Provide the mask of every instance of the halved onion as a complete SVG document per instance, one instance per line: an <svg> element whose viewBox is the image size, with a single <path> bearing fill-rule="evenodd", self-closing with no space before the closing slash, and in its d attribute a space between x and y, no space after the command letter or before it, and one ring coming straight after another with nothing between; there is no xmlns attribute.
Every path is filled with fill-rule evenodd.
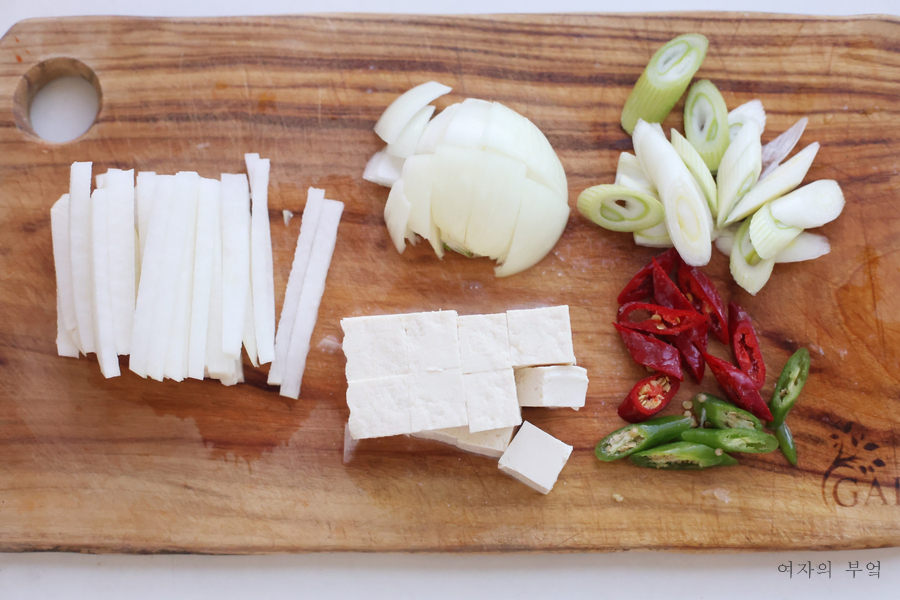
<svg viewBox="0 0 900 600"><path fill-rule="evenodd" d="M478 99L470 98L463 101L450 120L441 142L443 144L462 148L479 149L483 148L482 137L487 126L492 108L492 103Z"/></svg>
<svg viewBox="0 0 900 600"><path fill-rule="evenodd" d="M516 274L537 264L553 247L560 238L568 220L569 210L567 203L559 202L559 196L551 189L530 179L526 179L523 186L522 200L510 248L506 255L500 257L501 265L495 268L495 276L502 277Z"/></svg>
<svg viewBox="0 0 900 600"><path fill-rule="evenodd" d="M436 99L450 92L451 88L434 81L430 81L409 90L393 101L380 117L374 128L376 134L389 144L394 143L399 137L405 127L419 111Z"/></svg>
<svg viewBox="0 0 900 600"><path fill-rule="evenodd" d="M429 105L417 112L403 130L397 140L386 147L386 150L389 155L404 159L414 154L424 130L435 110L435 106Z"/></svg>
<svg viewBox="0 0 900 600"><path fill-rule="evenodd" d="M663 208L658 200L646 194L618 185L597 185L583 191L579 196L577 206L580 213L598 225L612 231L633 232L651 228L664 220Z"/></svg>
<svg viewBox="0 0 900 600"><path fill-rule="evenodd" d="M447 107L428 122L419 140L416 150L416 154L433 154L437 146L443 139L451 120L460 106L460 102Z"/></svg>

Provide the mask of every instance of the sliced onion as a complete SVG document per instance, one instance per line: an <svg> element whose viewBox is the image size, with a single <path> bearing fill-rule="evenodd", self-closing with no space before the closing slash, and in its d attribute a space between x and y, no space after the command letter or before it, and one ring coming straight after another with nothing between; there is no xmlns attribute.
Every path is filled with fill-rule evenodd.
<svg viewBox="0 0 900 600"><path fill-rule="evenodd" d="M537 264L555 245L562 233L568 220L569 210L568 204L559 201L559 197L556 192L530 179L526 179L524 183L521 207L518 216L511 245L507 254L500 257L501 263L495 270L495 276L502 277L516 274Z"/></svg>
<svg viewBox="0 0 900 600"><path fill-rule="evenodd" d="M771 203L771 213L773 217L784 224L805 229L816 228L834 220L840 215L845 205L845 201L840 187L835 180L820 180L811 183L794 191Z"/></svg>
<svg viewBox="0 0 900 600"><path fill-rule="evenodd" d="M415 153L417 147L421 137L431 117L435 110L434 106L428 105L415 114L395 142L389 144L386 148L387 153L392 156L404 159Z"/></svg>
<svg viewBox="0 0 900 600"><path fill-rule="evenodd" d="M734 140L728 147L720 163L717 176L718 207L717 225L720 229L725 225L725 221L732 209L757 181L761 170L761 145L760 140L761 130L758 123L749 120L742 128Z"/></svg>
<svg viewBox="0 0 900 600"><path fill-rule="evenodd" d="M774 169L770 177L764 181L760 180L744 196L732 210L725 223L729 224L743 219L758 210L767 203L786 194L795 188L801 183L813 161L819 148L819 144L815 142L805 148L785 163Z"/></svg>
<svg viewBox="0 0 900 600"><path fill-rule="evenodd" d="M410 89L392 102L380 117L374 128L376 134L389 144L394 143L399 137L401 133L406 126L420 110L436 99L450 92L451 88L434 81L430 81Z"/></svg>
<svg viewBox="0 0 900 600"><path fill-rule="evenodd" d="M507 253L511 245L520 209L527 169L525 164L517 160L496 154L485 152L483 156L483 174L480 185L476 186L473 208L466 227L465 246L467 250L477 255L496 259Z"/></svg>
<svg viewBox="0 0 900 600"><path fill-rule="evenodd" d="M825 236L803 231L781 251L774 258L775 263L788 263L799 262L816 259L830 252L830 244L828 240Z"/></svg>
<svg viewBox="0 0 900 600"><path fill-rule="evenodd" d="M406 160L403 169L402 181L404 194L410 204L410 211L408 227L414 234L418 234L429 242L439 258L443 258L444 250L439 229L432 218L431 209L431 202L434 177L434 154L415 155Z"/></svg>
<svg viewBox="0 0 900 600"><path fill-rule="evenodd" d="M729 134L730 140L734 140L744 123L750 120L756 121L759 125L761 131L764 131L766 123L766 114L761 100L755 99L737 107L728 113Z"/></svg>
<svg viewBox="0 0 900 600"><path fill-rule="evenodd" d="M404 159L393 156L387 153L386 148L375 153L368 162L363 173L363 179L385 187L392 187L395 182L400 178Z"/></svg>
<svg viewBox="0 0 900 600"><path fill-rule="evenodd" d="M708 263L711 255L711 215L706 201L681 158L663 134L645 122L639 121L635 127L633 141L637 157L658 190L665 212L666 226L673 243L684 261L691 266L701 266Z"/></svg>
<svg viewBox="0 0 900 600"><path fill-rule="evenodd" d="M433 154L438 144L442 142L450 122L460 106L460 102L447 107L428 122L416 148L416 154Z"/></svg>
<svg viewBox="0 0 900 600"><path fill-rule="evenodd" d="M667 229L665 219L655 226L641 231L634 232L633 237L636 245L655 248L666 248L673 247L672 241Z"/></svg>
<svg viewBox="0 0 900 600"><path fill-rule="evenodd" d="M803 117L789 129L767 144L763 147L761 159L763 169L760 176L761 180L766 178L790 153L799 141L805 129L808 122L808 117Z"/></svg>
<svg viewBox="0 0 900 600"><path fill-rule="evenodd" d="M408 227L408 223L411 210L411 206L403 191L404 183L402 179L397 181L391 190L384 208L384 218L391 238L398 252L401 253L405 250Z"/></svg>
<svg viewBox="0 0 900 600"><path fill-rule="evenodd" d="M477 99L469 98L462 103L450 120L441 143L462 148L483 149L482 137L489 120L493 103Z"/></svg>

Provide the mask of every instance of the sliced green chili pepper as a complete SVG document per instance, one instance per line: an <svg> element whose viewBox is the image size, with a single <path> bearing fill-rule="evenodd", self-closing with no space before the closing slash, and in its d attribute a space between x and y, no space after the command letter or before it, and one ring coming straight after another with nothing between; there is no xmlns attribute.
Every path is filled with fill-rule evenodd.
<svg viewBox="0 0 900 600"><path fill-rule="evenodd" d="M635 453L670 441L676 438L683 432L691 428L692 417L681 415L654 418L641 423L628 425L607 435L596 445L595 454L600 461L613 461Z"/></svg>
<svg viewBox="0 0 900 600"><path fill-rule="evenodd" d="M717 466L728 466L737 464L736 460L724 453L704 445L680 441L671 443L633 454L629 457L632 463L638 466L659 469L688 470L694 470Z"/></svg>
<svg viewBox="0 0 900 600"><path fill-rule="evenodd" d="M772 435L753 429L739 429L694 429L685 431L680 434L680 439L686 442L705 445L714 448L720 448L726 452L765 453L772 452L778 448L778 440Z"/></svg>
<svg viewBox="0 0 900 600"><path fill-rule="evenodd" d="M810 362L809 352L804 348L799 348L787 362L777 382L773 396L769 406L774 419L769 423L769 427L776 429L783 423L785 418L797 399L805 384L809 374Z"/></svg>
<svg viewBox="0 0 900 600"><path fill-rule="evenodd" d="M791 432L786 423L782 423L773 431L778 442L779 448L789 463L795 466L797 465L797 449Z"/></svg>
<svg viewBox="0 0 900 600"><path fill-rule="evenodd" d="M719 429L754 429L758 431L763 431L762 422L753 414L735 406L728 402L708 394L699 394L693 398L693 409L702 428L706 422Z"/></svg>

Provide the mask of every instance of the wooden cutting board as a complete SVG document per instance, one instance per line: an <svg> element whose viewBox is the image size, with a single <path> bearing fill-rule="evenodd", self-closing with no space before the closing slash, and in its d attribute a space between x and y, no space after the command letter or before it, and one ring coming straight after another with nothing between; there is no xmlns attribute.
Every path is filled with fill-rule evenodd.
<svg viewBox="0 0 900 600"><path fill-rule="evenodd" d="M900 545L900 251L900 210L900 21L886 18L827 19L739 14L658 16L543 15L490 17L332 16L197 20L102 18L35 20L17 24L0 42L0 551L180 552L253 553L334 550L400 551L522 551L551 550L852 548ZM628 92L655 48L678 33L705 33L711 48L698 76L714 80L730 107L759 97L769 113L765 142L805 115L811 120L803 141L823 144L807 180L836 178L848 199L843 216L822 230L833 242L831 255L811 263L777 266L769 285L754 299L733 284L720 254L706 269L726 296L743 304L756 321L768 367L767 395L790 353L804 345L813 355L811 379L789 421L799 445L800 467L791 469L779 454L740 456L741 467L700 472L653 472L622 463L600 464L592 454L597 440L620 425L615 407L643 372L629 358L611 326L617 291L653 253L634 246L630 236L602 231L573 212L561 241L537 267L509 279L495 279L489 262L452 255L439 262L425 243L397 254L381 220L387 190L361 180L365 160L382 145L370 129L382 111L401 91L433 78L455 88L438 107L473 96L502 102L532 119L547 135L568 171L571 206L582 188L613 179L618 153L632 148L618 118ZM300 215L309 185L347 204L299 402L285 400L248 364L246 384L227 389L215 382L156 383L133 376L103 380L95 359L66 359L55 356L55 302L49 207L67 189L69 163L92 160L96 172L114 167L170 173L193 169L208 177L243 171L243 153L254 151L272 159L270 212L278 310L301 220L282 223L283 208ZM525 409L525 418L576 447L554 491L546 498L499 473L495 462L432 442L403 438L363 441L347 464L342 461L346 408L340 317L446 308L468 314L554 304L570 305L576 354L592 380L583 410ZM27 100L43 77L75 70L99 84L103 104L94 127L73 143L46 144L27 131ZM717 390L709 373L702 388L688 384L669 413L697 389ZM680 127L680 104L665 125Z"/></svg>

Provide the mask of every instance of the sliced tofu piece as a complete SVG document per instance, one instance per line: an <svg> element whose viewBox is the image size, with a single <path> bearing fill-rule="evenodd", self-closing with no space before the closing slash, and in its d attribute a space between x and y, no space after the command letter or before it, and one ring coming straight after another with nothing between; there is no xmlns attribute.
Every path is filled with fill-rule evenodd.
<svg viewBox="0 0 900 600"><path fill-rule="evenodd" d="M406 333L403 314L346 318L341 320L341 326L344 333L342 348L347 359L346 374L348 383L377 378L409 374Z"/></svg>
<svg viewBox="0 0 900 600"><path fill-rule="evenodd" d="M575 364L568 305L552 307L507 311L507 316L509 331L509 340L513 367L517 368L534 366L564 364L570 365Z"/></svg>
<svg viewBox="0 0 900 600"><path fill-rule="evenodd" d="M110 209L109 197L106 189L95 189L91 198L92 268L92 317L97 358L104 378L119 377L120 373L116 350L110 276L110 255L108 221Z"/></svg>
<svg viewBox="0 0 900 600"><path fill-rule="evenodd" d="M513 436L514 428L510 427L474 433L469 432L468 427L457 427L430 431L415 432L412 437L437 441L451 445L464 451L493 458L499 458L507 448Z"/></svg>
<svg viewBox="0 0 900 600"><path fill-rule="evenodd" d="M96 350L95 346L92 305L91 203L91 162L76 162L71 165L69 197L69 240L74 303L81 351L86 354Z"/></svg>
<svg viewBox="0 0 900 600"><path fill-rule="evenodd" d="M436 371L416 372L409 375L411 424L412 431L422 431L464 426L468 423L462 372L459 368Z"/></svg>
<svg viewBox="0 0 900 600"><path fill-rule="evenodd" d="M457 311L449 311L411 313L403 315L410 372L422 372L449 369L456 369L460 367L460 356L457 321Z"/></svg>
<svg viewBox="0 0 900 600"><path fill-rule="evenodd" d="M574 366L550 366L516 369L515 378L519 405L523 407L568 407L577 410L585 404L588 382L587 372L585 368Z"/></svg>
<svg viewBox="0 0 900 600"><path fill-rule="evenodd" d="M58 349L61 356L71 356L71 350L68 346L68 341L76 345L75 357L78 357L77 320L72 278L69 227L69 194L63 194L51 209L51 228L55 273L56 277L58 324L61 323L65 333L58 331Z"/></svg>
<svg viewBox="0 0 900 600"><path fill-rule="evenodd" d="M356 440L412 433L410 414L410 392L408 374L353 382L348 384L347 403L350 410L349 429L352 437Z"/></svg>
<svg viewBox="0 0 900 600"><path fill-rule="evenodd" d="M127 355L131 353L134 311L136 299L135 229L135 182L133 170L110 169L107 173L105 188L108 192L109 206L108 220L110 279L112 299L112 315L117 355Z"/></svg>
<svg viewBox="0 0 900 600"><path fill-rule="evenodd" d="M500 470L543 494L549 493L556 482L572 451L572 447L557 439L526 421L501 457L498 465Z"/></svg>
<svg viewBox="0 0 900 600"><path fill-rule="evenodd" d="M493 314L461 316L457 319L461 368L464 373L469 373L505 369L512 367L510 351L507 317L505 313Z"/></svg>
<svg viewBox="0 0 900 600"><path fill-rule="evenodd" d="M515 426L521 423L521 413L516 394L514 374L512 368L465 374L463 378L469 429L472 433Z"/></svg>

